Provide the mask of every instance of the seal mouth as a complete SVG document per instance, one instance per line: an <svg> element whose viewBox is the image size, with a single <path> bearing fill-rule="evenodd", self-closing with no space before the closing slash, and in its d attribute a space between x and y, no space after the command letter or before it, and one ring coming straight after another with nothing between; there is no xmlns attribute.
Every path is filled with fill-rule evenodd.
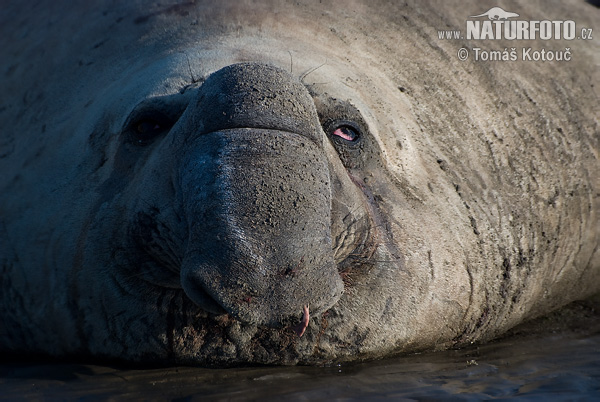
<svg viewBox="0 0 600 402"><path fill-rule="evenodd" d="M319 314L327 310L337 303L343 291L342 279L337 270L334 278L324 277L321 281L321 289L313 296L310 286L304 287L303 282L308 281L299 273L297 277L286 276L285 270L264 277L264 281L259 284L252 276L230 277L218 274L224 269L213 264L207 265L200 258L195 262L195 257L186 257L181 272L181 281L183 289L188 298L205 311L215 314L228 314L241 322L274 328L290 327L300 334L308 327L310 305L314 305L313 314ZM303 299L309 301L303 305L299 304Z"/></svg>
<svg viewBox="0 0 600 402"><path fill-rule="evenodd" d="M221 315L228 314L243 322L249 322L238 315L223 307L201 286L194 282L184 287L185 291L189 299L193 301L196 305L205 311L217 315ZM310 309L309 305L305 305L299 313L300 319L296 316L287 317L283 320L277 323L269 323L266 327L277 328L288 328L295 332L297 336L302 337L308 327L310 320ZM247 297L242 301L249 305L253 302L251 297Z"/></svg>
<svg viewBox="0 0 600 402"><path fill-rule="evenodd" d="M243 322L248 322L241 317L237 317L235 311L229 311L207 292L202 285L194 281L188 283L185 289L180 278L182 269L180 261L182 260L168 244L176 244L168 235L175 233L170 230L157 231L160 226L166 229L167 225L156 223L151 217L152 213L139 213L138 218L129 233L135 244L137 263L127 264L142 271L134 277L140 278L151 285L169 289L184 290L186 295L189 300L205 312L218 316L230 315ZM308 327L310 319L310 309L308 305L298 309L298 313L275 325L266 325L272 328L288 328L301 337ZM294 268L282 270L281 275L295 275ZM241 300L248 304L252 303L252 297L247 297ZM159 212L155 208L154 213ZM132 278L133 274L126 278Z"/></svg>

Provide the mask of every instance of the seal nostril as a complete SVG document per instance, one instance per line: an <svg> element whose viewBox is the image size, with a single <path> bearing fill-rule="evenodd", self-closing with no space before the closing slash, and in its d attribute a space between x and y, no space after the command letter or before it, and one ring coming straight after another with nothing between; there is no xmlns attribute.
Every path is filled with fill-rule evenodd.
<svg viewBox="0 0 600 402"><path fill-rule="evenodd" d="M224 314L228 312L213 298L202 288L198 281L188 279L182 281L183 288L186 294L193 302L204 310L210 313L217 314Z"/></svg>

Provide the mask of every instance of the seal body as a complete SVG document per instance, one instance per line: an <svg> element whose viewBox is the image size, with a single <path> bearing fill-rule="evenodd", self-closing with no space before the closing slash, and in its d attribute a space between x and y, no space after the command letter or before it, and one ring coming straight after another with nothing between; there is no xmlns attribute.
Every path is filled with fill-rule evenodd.
<svg viewBox="0 0 600 402"><path fill-rule="evenodd" d="M209 365L318 363L376 358L396 353L452 347L491 339L519 323L600 291L598 122L598 44L592 41L569 41L572 58L568 63L459 61L456 42L439 40L434 29L463 25L469 14L447 2L443 13L435 5L354 2L341 11L335 4L206 2L157 4L139 1L125 4L39 4L27 13L16 2L2 9L0 184L1 350L6 353L122 359L127 361ZM599 11L588 4L547 7L559 16L589 26ZM508 8L529 19L551 19L555 16L514 3ZM472 46L517 47L516 41L479 42Z"/></svg>

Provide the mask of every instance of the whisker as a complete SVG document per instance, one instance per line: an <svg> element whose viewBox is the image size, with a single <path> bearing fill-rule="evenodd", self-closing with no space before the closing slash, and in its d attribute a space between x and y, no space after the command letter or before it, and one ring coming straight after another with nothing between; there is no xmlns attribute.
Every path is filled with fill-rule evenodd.
<svg viewBox="0 0 600 402"><path fill-rule="evenodd" d="M195 83L199 82L200 79L198 79L195 77L191 68L191 65L189 57L187 54L188 53L184 53L186 57L189 71L191 79L191 84L195 84Z"/></svg>
<svg viewBox="0 0 600 402"><path fill-rule="evenodd" d="M325 62L320 65L309 70L307 72L300 76L300 81L303 83L304 80L307 76L315 71L320 68L324 66L328 63L327 59Z"/></svg>
<svg viewBox="0 0 600 402"><path fill-rule="evenodd" d="M290 56L290 74L294 75L293 74L293 58L292 53L289 49L288 52Z"/></svg>

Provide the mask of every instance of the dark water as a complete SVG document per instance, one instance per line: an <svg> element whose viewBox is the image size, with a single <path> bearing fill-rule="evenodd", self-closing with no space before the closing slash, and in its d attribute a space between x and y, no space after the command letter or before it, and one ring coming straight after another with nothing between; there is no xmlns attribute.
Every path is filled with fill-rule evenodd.
<svg viewBox="0 0 600 402"><path fill-rule="evenodd" d="M0 365L0 400L22 399L53 400L139 399L228 400L349 400L361 398L402 400L419 399L468 400L495 399L499 400L520 397L530 400L591 400L600 398L600 333L583 335L564 331L557 334L510 338L485 345L459 350L414 355L367 363L336 365L332 367L278 367L231 369L207 369L183 367L162 369L135 370L89 365Z"/></svg>

